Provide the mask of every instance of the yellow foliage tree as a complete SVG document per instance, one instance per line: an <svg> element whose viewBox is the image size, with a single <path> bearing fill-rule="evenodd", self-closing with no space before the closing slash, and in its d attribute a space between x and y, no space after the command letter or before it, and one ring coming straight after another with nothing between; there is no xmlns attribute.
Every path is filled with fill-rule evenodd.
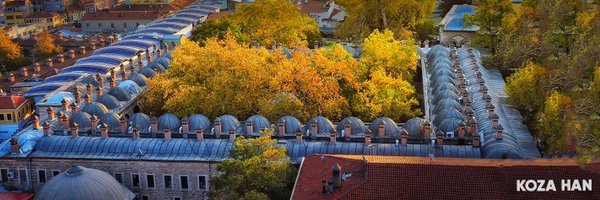
<svg viewBox="0 0 600 200"><path fill-rule="evenodd" d="M0 30L0 65L9 65L10 68L12 66L10 65L15 65L15 61L22 59L19 45L15 43L9 38L7 34L5 34L3 30Z"/></svg>
<svg viewBox="0 0 600 200"><path fill-rule="evenodd" d="M361 63L365 65L369 71L383 70L388 76L401 78L405 80L411 80L416 70L416 62L418 58L415 49L413 39L409 37L402 38L401 41L394 39L394 36L392 32L388 30L381 32L375 29L364 41L362 45L363 52L361 56Z"/></svg>
<svg viewBox="0 0 600 200"><path fill-rule="evenodd" d="M47 31L43 31L35 37L35 42L36 40L35 47L36 53L41 56L49 56L62 52L62 47L58 46L54 44L54 40L50 33Z"/></svg>
<svg viewBox="0 0 600 200"><path fill-rule="evenodd" d="M510 102L515 106L520 109L525 109L533 111L537 110L543 103L544 101L543 97L545 96L542 89L542 85L541 81L546 74L545 68L538 65L532 62L527 62L524 67L518 70L508 78L505 86L505 90L509 97Z"/></svg>

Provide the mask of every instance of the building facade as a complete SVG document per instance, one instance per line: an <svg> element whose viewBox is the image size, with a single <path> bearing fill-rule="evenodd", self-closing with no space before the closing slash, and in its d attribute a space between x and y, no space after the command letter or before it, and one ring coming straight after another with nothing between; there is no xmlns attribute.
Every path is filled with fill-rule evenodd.
<svg viewBox="0 0 600 200"><path fill-rule="evenodd" d="M139 26L146 24L156 19L160 18L162 14L155 12L99 12L95 13L91 13L84 15L81 21L81 27L82 31L87 32L117 32L128 31L133 30Z"/></svg>
<svg viewBox="0 0 600 200"><path fill-rule="evenodd" d="M56 12L35 12L25 18L25 22L28 23L34 24L37 28L39 30L48 30L61 25L64 24L64 17Z"/></svg>
<svg viewBox="0 0 600 200"><path fill-rule="evenodd" d="M10 137L16 130L21 128L24 124L24 120L30 117L33 112L33 105L32 101L22 96L12 95L8 95L4 94L3 96L0 96L0 140L4 140Z"/></svg>
<svg viewBox="0 0 600 200"><path fill-rule="evenodd" d="M19 1L12 1L6 2L5 8L4 11L4 17L5 19L4 24L8 26L16 25L20 25L25 23L25 16L27 16L32 13L32 6L30 1L28 0L23 0Z"/></svg>
<svg viewBox="0 0 600 200"><path fill-rule="evenodd" d="M454 5L438 25L440 37L440 43L447 46L451 45L453 46L460 47L465 44L468 44L471 38L480 27L472 26L464 27L464 15L470 15L474 14L475 10L475 6L471 5L463 4L465 5Z"/></svg>

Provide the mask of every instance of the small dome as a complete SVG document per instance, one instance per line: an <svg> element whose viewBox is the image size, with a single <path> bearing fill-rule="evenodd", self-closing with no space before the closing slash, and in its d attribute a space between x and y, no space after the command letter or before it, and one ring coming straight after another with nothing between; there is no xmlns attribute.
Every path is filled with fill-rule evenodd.
<svg viewBox="0 0 600 200"><path fill-rule="evenodd" d="M501 159L521 159L525 158L520 149L520 148L503 140L495 140L494 142L488 143L484 146L482 146L482 157L486 158Z"/></svg>
<svg viewBox="0 0 600 200"><path fill-rule="evenodd" d="M139 73L134 73L127 79L134 81L138 86L142 87L147 85L147 78L143 75Z"/></svg>
<svg viewBox="0 0 600 200"><path fill-rule="evenodd" d="M107 94L103 94L102 96L98 97L96 101L104 105L109 109L114 109L119 107L119 102L114 96Z"/></svg>
<svg viewBox="0 0 600 200"><path fill-rule="evenodd" d="M81 167L82 166L74 166L54 177L47 182L35 193L35 200L75 199L97 200L114 199L132 200L136 195L123 186L109 174L100 170Z"/></svg>
<svg viewBox="0 0 600 200"><path fill-rule="evenodd" d="M433 88L432 94L436 94L444 90L450 90L458 94L458 90L457 90L456 86L451 83L444 83L440 84L436 85L437 86Z"/></svg>
<svg viewBox="0 0 600 200"><path fill-rule="evenodd" d="M441 76L448 76L452 78L457 78L453 75L455 74L448 68L442 68L440 69L435 69L435 70L432 74L432 78L438 77Z"/></svg>
<svg viewBox="0 0 600 200"><path fill-rule="evenodd" d="M163 57L159 57L161 58L156 59L155 63L156 62L160 64L165 68L163 69L168 69L169 67L170 62L169 58Z"/></svg>
<svg viewBox="0 0 600 200"><path fill-rule="evenodd" d="M98 86L98 83L94 75L89 75L82 79L83 80L79 83L81 83L85 85L90 84L94 86Z"/></svg>
<svg viewBox="0 0 600 200"><path fill-rule="evenodd" d="M161 64L156 62L157 61L154 61L150 63L147 67L149 67L155 71L156 72L162 72L166 71L165 67Z"/></svg>
<svg viewBox="0 0 600 200"><path fill-rule="evenodd" d="M345 118L339 122L336 126L336 130L338 134L338 136L342 137L346 134L342 133L345 129L346 124L350 123L351 131L351 136L359 137L363 137L365 132L367 131L367 128L364 122L358 118L351 116Z"/></svg>
<svg viewBox="0 0 600 200"><path fill-rule="evenodd" d="M462 110L462 106L454 99L449 98L445 98L441 100L434 106L433 113L438 113L444 109L448 108L452 108L458 110Z"/></svg>
<svg viewBox="0 0 600 200"><path fill-rule="evenodd" d="M105 114L104 116L99 119L99 124L107 124L108 126L109 132L120 132L120 117L116 114L112 112Z"/></svg>
<svg viewBox="0 0 600 200"><path fill-rule="evenodd" d="M404 124L404 128L408 133L409 138L422 138L423 134L423 124L425 121L425 119L417 117L415 117L410 119Z"/></svg>
<svg viewBox="0 0 600 200"><path fill-rule="evenodd" d="M437 126L437 130L441 131L444 133L457 131L461 123L465 123L462 120L454 118L450 118L452 119L447 119L443 120L439 126Z"/></svg>
<svg viewBox="0 0 600 200"><path fill-rule="evenodd" d="M432 101L432 102L434 105L436 104L443 99L444 99L448 98L453 99L458 101L458 94L448 89L440 91L438 93L434 94L433 93L434 97Z"/></svg>
<svg viewBox="0 0 600 200"><path fill-rule="evenodd" d="M456 119L463 120L464 118L461 112L453 108L446 108L436 114L433 122L435 126L437 126L441 125L442 122L447 119Z"/></svg>
<svg viewBox="0 0 600 200"><path fill-rule="evenodd" d="M167 58L169 59L172 59L171 52L170 51L166 53L162 56Z"/></svg>
<svg viewBox="0 0 600 200"><path fill-rule="evenodd" d="M455 85L457 85L456 79L453 78L453 77L446 75L441 75L439 76L431 77L431 81L430 86L432 86L435 88L437 85L447 83L451 83Z"/></svg>
<svg viewBox="0 0 600 200"><path fill-rule="evenodd" d="M252 124L252 134L255 135L260 135L260 130L267 128L271 128L271 124L268 119L261 115L253 115L247 119L239 128L238 134L246 134L247 132L247 123L251 122Z"/></svg>
<svg viewBox="0 0 600 200"><path fill-rule="evenodd" d="M179 118L173 114L169 113L165 113L159 117L157 122L158 124L158 131L162 131L163 129L168 128L172 130L170 131L174 131L178 129L181 125Z"/></svg>
<svg viewBox="0 0 600 200"><path fill-rule="evenodd" d="M83 111L91 115L94 115L99 118L103 117L107 112L108 114L108 108L102 104L97 102L91 102L91 103L86 105L83 109L82 111Z"/></svg>
<svg viewBox="0 0 600 200"><path fill-rule="evenodd" d="M119 101L128 101L132 99L131 95L126 91L123 88L119 87L114 87L109 90L108 94L114 97Z"/></svg>
<svg viewBox="0 0 600 200"><path fill-rule="evenodd" d="M396 123L392 119L385 117L379 117L372 122L369 127L372 133L372 138L378 137L379 133L379 125L382 121L384 124L384 136L387 137L393 137L398 136L399 138L399 132L400 130Z"/></svg>
<svg viewBox="0 0 600 200"><path fill-rule="evenodd" d="M154 76L156 73L152 68L148 67L146 67L142 68L139 72L141 74L145 76L150 78Z"/></svg>
<svg viewBox="0 0 600 200"><path fill-rule="evenodd" d="M151 124L150 121L150 117L147 115L143 113L136 113L132 115L131 115L129 119L128 118L128 123L130 126L134 126L138 128L141 131L139 132L145 133L150 132L149 129Z"/></svg>
<svg viewBox="0 0 600 200"><path fill-rule="evenodd" d="M304 133L309 136L311 135L310 131L311 127L311 124L315 123L317 128L317 132L316 135L319 136L329 136L330 129L334 129L334 126L332 122L328 119L323 116L316 116L312 118L305 124L304 129Z"/></svg>
<svg viewBox="0 0 600 200"><path fill-rule="evenodd" d="M118 87L122 88L130 94L133 95L138 94L141 92L141 88L134 82L130 80L126 80L121 82L118 84Z"/></svg>
<svg viewBox="0 0 600 200"><path fill-rule="evenodd" d="M220 121L221 125L221 134L226 134L231 130L237 130L237 129L241 124L235 117L231 115L226 114L218 117L215 121L215 123L217 119ZM215 127L215 125L213 122L213 127ZM213 134L215 133L214 131Z"/></svg>
<svg viewBox="0 0 600 200"><path fill-rule="evenodd" d="M51 104L61 104L62 99L66 99L69 105L76 100L71 92L60 91L53 94L47 98L46 103Z"/></svg>
<svg viewBox="0 0 600 200"><path fill-rule="evenodd" d="M203 129L205 133L210 130L211 123L209 119L205 116L201 114L193 114L187 118L188 120L188 127L190 132L194 132L198 129L201 128Z"/></svg>
<svg viewBox="0 0 600 200"><path fill-rule="evenodd" d="M297 118L287 115L289 116L285 116L278 119L275 124L276 128L275 127L274 135L282 135L279 133L279 129L277 126L282 122L286 123L285 124L285 131L284 135L295 135L295 133L297 130L301 130L302 126L302 124Z"/></svg>
<svg viewBox="0 0 600 200"><path fill-rule="evenodd" d="M80 130L84 131L90 128L91 124L90 118L92 117L88 114L88 113L80 111L73 116L71 116L69 125L74 125L72 124L77 123L79 127Z"/></svg>

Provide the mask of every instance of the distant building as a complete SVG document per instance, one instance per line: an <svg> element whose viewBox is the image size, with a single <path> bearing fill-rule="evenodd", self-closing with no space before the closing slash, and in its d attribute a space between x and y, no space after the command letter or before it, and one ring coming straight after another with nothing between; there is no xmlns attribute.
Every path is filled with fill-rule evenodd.
<svg viewBox="0 0 600 200"><path fill-rule="evenodd" d="M74 3L74 1L72 0L45 0L41 1L41 11L46 12L64 12L66 8L70 5ZM37 0L39 1L41 0Z"/></svg>
<svg viewBox="0 0 600 200"><path fill-rule="evenodd" d="M128 30L132 30L136 28L141 25L143 25L159 18L163 16L163 14L156 12L98 12L94 13L89 13L83 16L81 23L81 30L85 32L119 32Z"/></svg>
<svg viewBox="0 0 600 200"><path fill-rule="evenodd" d="M56 12L35 12L30 15L26 16L25 21L27 23L31 23L35 25L39 30L48 30L50 29L61 25L64 24L64 17Z"/></svg>
<svg viewBox="0 0 600 200"><path fill-rule="evenodd" d="M22 128L24 124L22 121L30 116L33 112L33 103L28 99L22 96L14 95L9 95L5 94L0 97L0 140L4 140L8 138L18 129Z"/></svg>
<svg viewBox="0 0 600 200"><path fill-rule="evenodd" d="M72 4L74 5L69 5L66 10L66 22L69 23L76 23L81 21L83 17L86 13L86 11L84 8L77 4Z"/></svg>
<svg viewBox="0 0 600 200"><path fill-rule="evenodd" d="M472 26L464 27L464 15L471 15L475 13L475 6L471 5L463 4L465 5L454 5L447 14L437 26L439 27L440 41L443 44L447 46L449 45L453 45L457 47L461 47L463 45L469 43L470 39L479 28L476 26Z"/></svg>
<svg viewBox="0 0 600 200"><path fill-rule="evenodd" d="M343 21L346 15L345 10L341 5L335 4L335 1L331 0L324 2L313 0L297 0L297 4L301 7L301 12L305 13L314 18L318 25L321 32L329 34L333 34L333 30L339 23Z"/></svg>
<svg viewBox="0 0 600 200"><path fill-rule="evenodd" d="M4 31L9 37L9 38L14 39L19 38L26 39L36 32L36 26L32 24L21 24L19 25L15 24L11 26L5 26L3 27Z"/></svg>
<svg viewBox="0 0 600 200"><path fill-rule="evenodd" d="M24 24L25 22L25 16L26 16L32 13L32 6L30 1L28 0L21 0L17 1L10 1L6 2L6 3L4 11L4 17L5 19L4 24L10 26L18 24Z"/></svg>

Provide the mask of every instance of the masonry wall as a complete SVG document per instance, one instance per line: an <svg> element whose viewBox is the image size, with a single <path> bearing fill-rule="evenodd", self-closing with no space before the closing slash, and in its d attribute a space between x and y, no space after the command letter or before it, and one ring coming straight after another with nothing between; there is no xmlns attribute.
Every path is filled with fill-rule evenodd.
<svg viewBox="0 0 600 200"><path fill-rule="evenodd" d="M82 31L89 32L103 32L118 31L131 30L136 28L137 26L147 24L155 19L138 19L140 20L132 19L128 20L124 19L116 19L114 20L82 20L81 25Z"/></svg>
<svg viewBox="0 0 600 200"><path fill-rule="evenodd" d="M46 181L49 181L58 171L63 172L73 165L80 165L89 168L99 169L110 174L114 177L119 173L122 177L122 184L137 195L139 199L148 199L165 200L174 199L178 197L183 200L190 199L206 199L207 189L199 187L199 176L206 177L206 188L208 188L208 181L210 177L218 174L216 168L216 163L200 162L168 162L146 161L118 160L84 160L62 159L32 159L30 164L28 158L21 158L17 159L0 159L0 170L8 170L14 172L14 178L9 180L2 180L3 185L11 184L25 190L30 190L37 191L45 184L40 179L39 173L46 174ZM180 176L188 176L188 189L181 189ZM172 179L172 188L165 188L164 175L170 175ZM149 188L147 175L153 175L154 179L154 188ZM133 174L139 175L139 186L133 186ZM21 177L19 171L22 173L24 169L28 177Z"/></svg>

